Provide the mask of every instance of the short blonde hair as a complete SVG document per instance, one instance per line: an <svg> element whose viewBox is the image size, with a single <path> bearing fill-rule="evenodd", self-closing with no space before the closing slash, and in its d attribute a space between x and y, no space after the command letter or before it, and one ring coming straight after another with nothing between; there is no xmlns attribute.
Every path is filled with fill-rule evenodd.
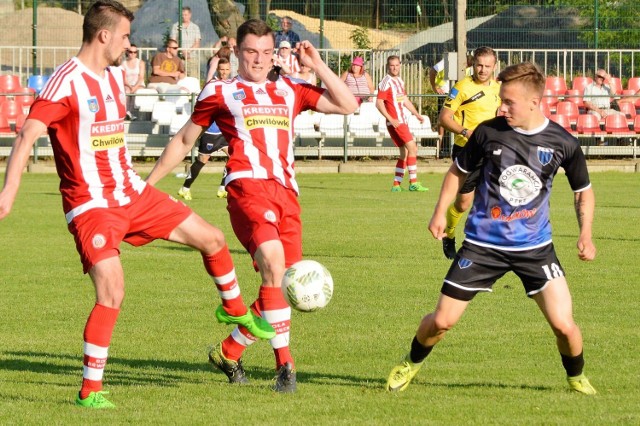
<svg viewBox="0 0 640 426"><path fill-rule="evenodd" d="M496 79L503 84L508 84L512 82L518 82L522 84L539 95L542 96L544 92L545 84L545 77L537 65L530 62L523 62L509 66L503 69Z"/></svg>

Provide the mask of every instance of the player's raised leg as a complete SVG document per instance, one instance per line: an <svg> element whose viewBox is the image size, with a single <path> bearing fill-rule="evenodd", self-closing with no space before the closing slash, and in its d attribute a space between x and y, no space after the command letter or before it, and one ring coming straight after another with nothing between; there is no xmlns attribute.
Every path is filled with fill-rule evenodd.
<svg viewBox="0 0 640 426"><path fill-rule="evenodd" d="M219 322L230 324L240 324L247 328L254 336L264 339L269 339L275 336L275 331L266 321L252 313L244 304L238 284L232 259L222 232L208 223L197 214L193 213L170 233L169 240L188 245L200 251L207 271L213 279L222 301L222 305L216 310L216 317Z"/></svg>
<svg viewBox="0 0 640 426"><path fill-rule="evenodd" d="M532 296L536 302L552 329L556 337L556 341L563 365L567 374L567 380L571 389L580 393L588 395L596 394L596 390L583 373L584 364L583 351L583 343L581 331L573 319L572 306L572 300L565 277L561 276L548 282L542 291Z"/></svg>

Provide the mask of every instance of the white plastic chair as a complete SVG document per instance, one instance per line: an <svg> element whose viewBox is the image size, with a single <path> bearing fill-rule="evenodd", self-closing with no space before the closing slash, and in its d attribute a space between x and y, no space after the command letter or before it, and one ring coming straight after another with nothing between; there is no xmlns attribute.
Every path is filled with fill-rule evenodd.
<svg viewBox="0 0 640 426"><path fill-rule="evenodd" d="M140 112L145 112L149 113L153 111L153 107L155 103L159 100L158 92L154 89L145 88L140 88L134 95L134 108Z"/></svg>
<svg viewBox="0 0 640 426"><path fill-rule="evenodd" d="M190 118L190 114L186 114L182 113L184 114L178 114L174 115L169 126L169 134L171 135L175 135L187 122Z"/></svg>
<svg viewBox="0 0 640 426"><path fill-rule="evenodd" d="M315 114L310 114L309 112L305 111L296 116L294 120L294 130L296 137L301 138L321 138L322 136L320 132L316 130L315 123L315 117L312 116Z"/></svg>
<svg viewBox="0 0 640 426"><path fill-rule="evenodd" d="M154 104L151 116L151 120L155 123L155 133L159 133L163 126L166 127L170 126L173 118L176 114L176 108L174 102L164 101L159 101Z"/></svg>
<svg viewBox="0 0 640 426"><path fill-rule="evenodd" d="M416 139L425 138L438 138L439 136L437 132L432 130L430 119L427 115L422 115L423 119L424 119L423 123L420 123L417 117L411 114L408 119L408 125L411 132Z"/></svg>
<svg viewBox="0 0 640 426"><path fill-rule="evenodd" d="M370 117L360 114L351 116L349 123L349 131L350 139L354 141L359 140L374 140L377 146L381 145L384 136L381 132L374 130Z"/></svg>
<svg viewBox="0 0 640 426"><path fill-rule="evenodd" d="M339 114L326 114L321 117L319 125L319 130L323 137L328 137L335 138L344 137L344 116Z"/></svg>
<svg viewBox="0 0 640 426"><path fill-rule="evenodd" d="M178 86L185 89L189 93L198 93L201 91L199 78L194 77L186 77L177 82Z"/></svg>
<svg viewBox="0 0 640 426"><path fill-rule="evenodd" d="M377 108L374 102L363 102L359 108L359 115L368 118L372 125L377 125L381 117L383 117L379 110Z"/></svg>

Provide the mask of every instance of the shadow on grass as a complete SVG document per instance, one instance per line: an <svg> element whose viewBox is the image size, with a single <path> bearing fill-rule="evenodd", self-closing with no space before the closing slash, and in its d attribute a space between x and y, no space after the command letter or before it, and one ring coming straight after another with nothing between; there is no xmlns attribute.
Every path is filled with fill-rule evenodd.
<svg viewBox="0 0 640 426"><path fill-rule="evenodd" d="M204 383L201 376L192 373L214 373L222 383L228 382L225 375L206 363L197 363L151 359L137 359L113 357L108 360L104 378L110 385L129 386L174 387L184 383L197 384ZM76 375L80 378L82 369L81 356L74 354L56 354L22 351L4 351L0 357L0 370L43 374L66 375L64 376ZM306 373L300 370L297 374L298 382L317 385L336 386L349 386L374 390L379 389L383 391L386 381L383 377L374 379L345 374ZM545 386L525 385L484 382L452 383L439 383L419 382L411 386L417 387L466 388L522 389L528 390L547 391L553 388ZM269 381L275 377L275 370L263 367L244 364L249 379ZM16 381L23 383L34 383L34 378L20 376ZM51 384L49 380L44 383Z"/></svg>

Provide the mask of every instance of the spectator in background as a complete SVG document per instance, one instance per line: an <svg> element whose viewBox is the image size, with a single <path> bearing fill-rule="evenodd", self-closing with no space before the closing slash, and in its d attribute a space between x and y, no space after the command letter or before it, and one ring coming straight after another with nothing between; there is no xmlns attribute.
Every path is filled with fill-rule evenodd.
<svg viewBox="0 0 640 426"><path fill-rule="evenodd" d="M217 52L209 59L206 80L205 82L207 82L214 78L218 66L219 60L223 58L226 59L228 64L230 64L230 58L232 55L232 51L230 47L224 41L224 45L218 48Z"/></svg>
<svg viewBox="0 0 640 426"><path fill-rule="evenodd" d="M181 45L180 47L187 65L186 68L186 74L191 77L195 77L200 79L200 62L198 53L192 50L200 47L201 37L199 26L191 21L192 13L190 7L182 7L182 34ZM179 39L179 30L177 22L173 24L170 33L170 38L177 40Z"/></svg>
<svg viewBox="0 0 640 426"><path fill-rule="evenodd" d="M399 149L399 157L396 164L392 192L398 192L403 191L401 184L404 178L405 168L409 171L410 184L408 190L414 192L424 192L429 190L417 180L417 144L408 126L408 120L403 111L406 107L421 123L425 120L418 112L407 96L404 83L400 75L401 64L399 56L393 54L387 58L387 75L383 77L379 85L376 103L376 107L385 118L387 128L393 142Z"/></svg>
<svg viewBox="0 0 640 426"><path fill-rule="evenodd" d="M281 20L281 30L275 33L275 46L279 47L281 42L285 41L289 42L291 49L295 52L297 52L298 43L300 43L300 38L298 34L292 30L293 19L289 16L284 16Z"/></svg>
<svg viewBox="0 0 640 426"><path fill-rule="evenodd" d="M598 69L595 75L594 81L585 87L584 92L584 104L588 113L597 116L599 120L605 119L608 115L617 114L621 114L621 112L611 108L611 102L610 98L613 94L610 85L610 80L611 76L603 69Z"/></svg>
<svg viewBox="0 0 640 426"><path fill-rule="evenodd" d="M280 74L282 75L293 76L295 73L300 72L300 67L299 62L296 56L292 54L292 44L288 41L285 40L280 42L278 52L278 53L274 58L274 65L281 68Z"/></svg>
<svg viewBox="0 0 640 426"><path fill-rule="evenodd" d="M299 72L293 74L293 77L304 81L307 83L314 85L317 85L317 77L315 73L311 70L309 66L301 63Z"/></svg>
<svg viewBox="0 0 640 426"><path fill-rule="evenodd" d="M207 164L212 154L221 150L228 156L228 142L223 136L218 126L214 121L210 127L203 133L199 140L198 151L198 156L191 167L189 173L182 186L177 194L186 200L192 200L192 195L190 189L191 186L198 176L203 167ZM231 79L230 64L228 59L223 57L217 63L217 68L212 78L215 80L227 80ZM226 198L227 194L224 182L227 173L225 167L223 174L217 193L217 198Z"/></svg>
<svg viewBox="0 0 640 426"><path fill-rule="evenodd" d="M447 95L450 90L449 80L446 78L445 73L444 59L443 59L429 69L429 79L433 92L439 95ZM473 55L467 55L467 62L466 75L470 77L473 73ZM441 96L437 98L437 106L439 112L444 104L445 97ZM444 127L438 124L438 131L440 142L442 142L444 137Z"/></svg>
<svg viewBox="0 0 640 426"><path fill-rule="evenodd" d="M366 71L364 67L365 62L363 58L358 56L354 58L349 69L342 74L341 79L345 82L360 104L364 101L364 98L371 99L370 96L374 91L374 85L371 76Z"/></svg>
<svg viewBox="0 0 640 426"><path fill-rule="evenodd" d="M125 80L124 84L125 88L125 93L130 94L135 94L137 90L145 86L146 65L144 61L139 58L139 52L138 48L135 44L131 44L125 55L125 59L121 65L125 72ZM133 96L127 96L127 111L126 118L130 120L136 119L131 113L135 99Z"/></svg>
<svg viewBox="0 0 640 426"><path fill-rule="evenodd" d="M185 69L184 62L177 56L178 44L176 40L172 39L168 39L166 43L166 51L157 53L152 60L152 73L150 77L148 87L155 88L160 92L163 86L177 85L178 82L185 77Z"/></svg>

